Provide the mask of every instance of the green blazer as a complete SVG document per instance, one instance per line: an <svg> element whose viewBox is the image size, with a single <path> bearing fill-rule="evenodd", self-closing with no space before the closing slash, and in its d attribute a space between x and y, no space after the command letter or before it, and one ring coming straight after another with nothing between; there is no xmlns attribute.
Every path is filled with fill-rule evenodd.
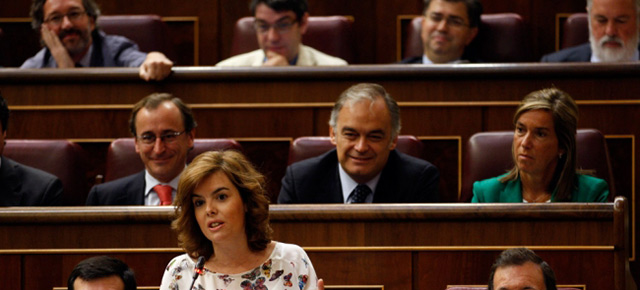
<svg viewBox="0 0 640 290"><path fill-rule="evenodd" d="M497 203L501 202L514 203L518 203L523 201L521 189L521 183L519 179L503 183L498 180L507 174L501 176L474 182L472 203ZM577 188L573 190L571 202L607 202L609 191L607 183L602 179L596 178L591 176L578 174L577 176L578 184ZM555 197L555 191L551 198L552 201Z"/></svg>

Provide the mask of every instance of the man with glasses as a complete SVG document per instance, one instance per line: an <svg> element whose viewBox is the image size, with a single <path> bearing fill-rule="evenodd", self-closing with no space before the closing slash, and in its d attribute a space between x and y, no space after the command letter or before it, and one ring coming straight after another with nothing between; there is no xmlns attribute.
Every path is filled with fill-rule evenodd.
<svg viewBox="0 0 640 290"><path fill-rule="evenodd" d="M46 46L34 56L24 62L21 68L41 68L104 67L139 67L139 76L146 80L162 80L170 74L173 63L163 54L159 52L144 53L139 51L138 46L129 39L119 36L108 35L96 28L96 21L100 13L98 6L93 0L34 0L31 7L32 27L41 33L41 42Z"/></svg>
<svg viewBox="0 0 640 290"><path fill-rule="evenodd" d="M640 0L587 0L587 4L586 9L588 13L589 21L589 43L563 49L554 53L548 54L542 57L541 62L590 62L594 63L603 62L627 62L640 60L639 44L640 26Z"/></svg>
<svg viewBox="0 0 640 290"><path fill-rule="evenodd" d="M478 27L483 8L479 0L424 0L424 17L421 29L421 38L423 42L424 55L420 56L410 57L403 60L402 63L423 64L441 64L454 63L477 62L477 60L463 58L465 47L471 43L478 33Z"/></svg>
<svg viewBox="0 0 640 290"><path fill-rule="evenodd" d="M336 57L330 56L310 47L301 44L302 35L307 31L309 15L307 11L308 4L306 0L252 0L250 8L255 20L254 25L258 42L260 49L247 53L235 56L220 62L216 66L286 66L290 65L305 66L326 66L347 65L346 61Z"/></svg>
<svg viewBox="0 0 640 290"><path fill-rule="evenodd" d="M133 175L95 186L91 189L86 204L91 205L170 205L175 195L180 175L186 166L187 154L193 147L194 143L196 122L190 108L185 105L180 99L165 93L155 93L146 97L134 105L129 122L131 132L135 138L135 149L145 165L145 170Z"/></svg>

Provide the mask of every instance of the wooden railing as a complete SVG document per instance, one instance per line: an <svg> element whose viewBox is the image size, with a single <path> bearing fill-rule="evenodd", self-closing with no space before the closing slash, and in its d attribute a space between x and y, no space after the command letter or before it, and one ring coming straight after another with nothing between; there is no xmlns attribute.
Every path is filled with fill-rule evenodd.
<svg viewBox="0 0 640 290"><path fill-rule="evenodd" d="M617 198L614 203L596 204L507 204L323 205L272 205L269 213L276 241L299 244L307 251L318 274L330 285L383 285L385 289L445 289L447 285L485 285L490 266L501 250L522 245L531 248L553 267L560 285L586 285L587 289L631 289L634 285L628 270L627 211L629 207L624 198ZM165 266L171 258L182 253L169 226L173 213L171 207L62 207L58 208L0 208L0 278L8 289L49 289L66 285L66 277L77 262L89 256L107 254L121 258L135 270L139 285L158 285Z"/></svg>

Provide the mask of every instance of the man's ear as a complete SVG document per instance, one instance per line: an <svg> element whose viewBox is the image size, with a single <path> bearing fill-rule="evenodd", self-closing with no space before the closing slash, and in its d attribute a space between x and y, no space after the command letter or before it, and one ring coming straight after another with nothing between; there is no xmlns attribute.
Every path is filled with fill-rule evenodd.
<svg viewBox="0 0 640 290"><path fill-rule="evenodd" d="M334 128L330 126L329 127L329 132L330 140L333 145L336 145L335 134Z"/></svg>
<svg viewBox="0 0 640 290"><path fill-rule="evenodd" d="M307 12L305 12L305 13L299 21L300 34L303 35L306 33L308 26L309 17L309 13Z"/></svg>
<svg viewBox="0 0 640 290"><path fill-rule="evenodd" d="M91 16L87 16L89 17L90 27L91 28L90 30L92 33L94 29L95 31L96 25L96 18Z"/></svg>
<svg viewBox="0 0 640 290"><path fill-rule="evenodd" d="M392 150L396 148L398 139L398 135L396 135L391 141L389 145L389 150Z"/></svg>

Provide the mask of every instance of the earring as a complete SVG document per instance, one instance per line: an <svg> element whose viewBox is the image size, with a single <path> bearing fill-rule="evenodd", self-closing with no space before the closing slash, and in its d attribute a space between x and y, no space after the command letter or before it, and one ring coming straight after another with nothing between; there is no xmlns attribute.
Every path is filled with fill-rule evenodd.
<svg viewBox="0 0 640 290"><path fill-rule="evenodd" d="M559 153L558 158L561 159L562 159L563 154L561 153Z"/></svg>

